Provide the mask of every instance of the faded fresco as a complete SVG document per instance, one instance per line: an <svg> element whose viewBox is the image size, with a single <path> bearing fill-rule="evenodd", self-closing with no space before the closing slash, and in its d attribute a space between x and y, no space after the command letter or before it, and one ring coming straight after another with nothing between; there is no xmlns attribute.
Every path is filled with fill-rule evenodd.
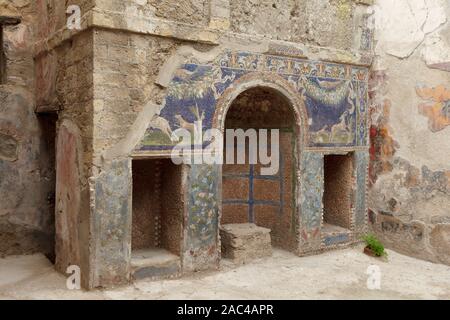
<svg viewBox="0 0 450 320"><path fill-rule="evenodd" d="M367 68L329 63L243 52L227 52L212 65L201 65L194 61L184 64L176 73L169 87L165 101L159 114L153 118L144 138L137 148L137 152L156 151L169 151L178 142L173 132L180 128L192 131L196 122L201 121L204 131L212 128L217 102L226 89L244 75L254 72L271 72L280 75L292 84L305 103L309 119L309 147L343 147L367 145L367 89L368 73Z"/></svg>
<svg viewBox="0 0 450 320"><path fill-rule="evenodd" d="M415 89L419 97L426 101L419 105L419 112L428 118L429 129L433 132L437 132L442 130L450 125L450 90L441 85L437 87L431 88L422 86Z"/></svg>

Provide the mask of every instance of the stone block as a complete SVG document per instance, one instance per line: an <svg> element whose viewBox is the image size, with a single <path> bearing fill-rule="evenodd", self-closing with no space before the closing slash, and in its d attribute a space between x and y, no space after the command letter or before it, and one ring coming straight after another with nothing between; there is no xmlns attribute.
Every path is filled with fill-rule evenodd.
<svg viewBox="0 0 450 320"><path fill-rule="evenodd" d="M223 225L220 230L222 246L222 257L230 259L237 263L246 263L252 260L265 257L268 257L272 255L272 251L271 238L270 234L271 230L266 228L256 226L255 224L246 223L244 224L233 224Z"/></svg>
<svg viewBox="0 0 450 320"><path fill-rule="evenodd" d="M437 253L436 255L441 262L446 264L450 264L450 254L449 256L450 248L450 224L446 223L442 223L435 226L432 230L430 234L430 243L433 250Z"/></svg>

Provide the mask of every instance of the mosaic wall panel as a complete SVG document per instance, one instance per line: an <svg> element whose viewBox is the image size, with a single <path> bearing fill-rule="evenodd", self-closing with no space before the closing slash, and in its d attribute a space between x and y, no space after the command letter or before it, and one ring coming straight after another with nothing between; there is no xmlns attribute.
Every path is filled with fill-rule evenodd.
<svg viewBox="0 0 450 320"><path fill-rule="evenodd" d="M309 120L308 146L316 148L325 147L340 147L367 146L367 90L368 72L367 68L353 66L244 52L226 52L210 65L202 65L193 60L186 63L177 71L169 86L164 105L159 115L153 118L144 138L137 148L136 153L144 153L150 151L170 151L176 143L171 133L180 128L190 129L195 121L201 121L204 131L212 127L218 100L227 88L244 75L257 72L276 73L291 83L305 103Z"/></svg>
<svg viewBox="0 0 450 320"><path fill-rule="evenodd" d="M95 182L95 210L96 214L93 217L93 229L96 235L95 239L94 268L94 277L95 277L94 288L98 285L113 285L121 283L127 283L129 272L129 263L131 255L131 219L132 215L131 208L131 164L130 159L114 161L111 166L101 174Z"/></svg>
<svg viewBox="0 0 450 320"><path fill-rule="evenodd" d="M356 176L357 182L355 204L355 228L357 232L363 231L366 225L367 213L366 193L367 179L369 160L369 154L366 152L360 151L355 152L356 170Z"/></svg>
<svg viewBox="0 0 450 320"><path fill-rule="evenodd" d="M301 242L303 249L307 249L308 246L320 246L320 230L322 218L323 204L324 180L324 169L323 154L314 152L302 152L302 162L301 181L300 185L301 191L300 206L301 232Z"/></svg>
<svg viewBox="0 0 450 320"><path fill-rule="evenodd" d="M183 263L183 267L185 271L195 271L208 269L216 266L219 259L219 249L217 244L218 236L218 231L219 199L221 199L219 192L220 170L220 166L206 165L192 165L189 171L187 188L189 192L187 196L187 202L186 206L188 211L185 229Z"/></svg>

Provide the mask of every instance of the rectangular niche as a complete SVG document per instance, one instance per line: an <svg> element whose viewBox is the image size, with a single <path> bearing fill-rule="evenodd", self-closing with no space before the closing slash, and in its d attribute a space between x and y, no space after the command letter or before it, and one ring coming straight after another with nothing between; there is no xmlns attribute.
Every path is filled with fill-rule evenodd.
<svg viewBox="0 0 450 320"><path fill-rule="evenodd" d="M353 178L353 152L346 155L326 155L324 158L324 189L323 204L324 208L323 217L323 226L322 233L335 233L341 231L346 231L350 230L351 226Z"/></svg>
<svg viewBox="0 0 450 320"><path fill-rule="evenodd" d="M170 159L154 159L150 160L133 160L133 197L132 201L133 205L132 228L132 251L141 253L146 252L152 255L159 252L160 254L180 256L181 247L183 212L184 206L182 184L182 166L174 165Z"/></svg>

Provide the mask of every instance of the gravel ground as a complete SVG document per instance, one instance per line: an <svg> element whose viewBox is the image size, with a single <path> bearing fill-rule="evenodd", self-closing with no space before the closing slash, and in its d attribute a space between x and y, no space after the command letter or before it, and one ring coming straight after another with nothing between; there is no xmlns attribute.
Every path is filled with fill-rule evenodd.
<svg viewBox="0 0 450 320"><path fill-rule="evenodd" d="M154 282L140 281L129 286L108 290L99 290L88 292L67 290L65 276L57 273L43 255L10 257L5 259L0 259L0 299L195 299L354 299L450 299L450 266L435 264L401 255L390 250L388 262L366 256L362 252L362 246L344 250L334 251L315 256L305 257L298 257L287 252L276 250L271 258L262 259L243 266L234 266L231 262L224 261L220 272L203 273L181 279ZM371 290L367 289L367 268L372 265L377 265L381 272L381 290Z"/></svg>

